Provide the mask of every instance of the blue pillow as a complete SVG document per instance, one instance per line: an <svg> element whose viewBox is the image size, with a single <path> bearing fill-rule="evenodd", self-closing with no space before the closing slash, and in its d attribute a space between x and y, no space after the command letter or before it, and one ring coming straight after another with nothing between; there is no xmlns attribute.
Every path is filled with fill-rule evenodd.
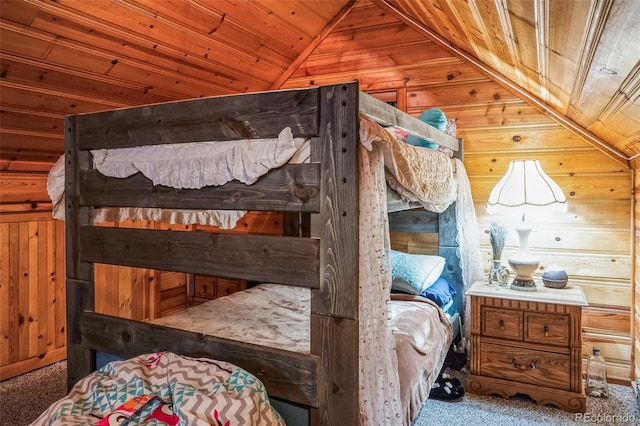
<svg viewBox="0 0 640 426"><path fill-rule="evenodd" d="M423 112L419 117L419 120L424 122L444 132L446 130L447 120L443 111L437 108L433 108ZM412 135L409 135L406 142L412 145L425 147L437 150L438 144L426 140Z"/></svg>
<svg viewBox="0 0 640 426"><path fill-rule="evenodd" d="M421 293L420 296L427 298L433 301L440 307L442 307L451 301L456 294L456 290L449 284L447 280L443 278L439 278L435 283Z"/></svg>

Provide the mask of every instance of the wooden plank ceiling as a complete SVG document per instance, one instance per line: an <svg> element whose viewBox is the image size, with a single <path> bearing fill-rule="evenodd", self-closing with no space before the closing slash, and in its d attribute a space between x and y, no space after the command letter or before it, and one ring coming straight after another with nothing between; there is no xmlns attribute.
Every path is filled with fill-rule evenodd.
<svg viewBox="0 0 640 426"><path fill-rule="evenodd" d="M63 115L190 98L301 86L359 78L365 89L376 90L427 81L442 67L456 64L456 74L451 76L451 84L464 84L464 76L487 76L549 116L582 134L611 155L627 162L640 152L640 16L640 2L612 0L298 0L276 1L189 0L5 0L0 8L0 171L47 171L63 150Z"/></svg>

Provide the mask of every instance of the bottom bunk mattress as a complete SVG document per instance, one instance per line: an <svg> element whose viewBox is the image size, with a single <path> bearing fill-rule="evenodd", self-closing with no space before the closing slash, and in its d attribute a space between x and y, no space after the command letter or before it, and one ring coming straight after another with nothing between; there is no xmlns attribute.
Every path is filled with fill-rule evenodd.
<svg viewBox="0 0 640 426"><path fill-rule="evenodd" d="M154 320L154 324L270 347L287 348L293 352L310 353L310 289L273 284L262 284L252 288L210 301L170 316ZM438 376L453 338L452 326L444 312L434 303L426 298L412 296L401 300L389 300L389 323L395 339L402 406L406 423L415 417Z"/></svg>

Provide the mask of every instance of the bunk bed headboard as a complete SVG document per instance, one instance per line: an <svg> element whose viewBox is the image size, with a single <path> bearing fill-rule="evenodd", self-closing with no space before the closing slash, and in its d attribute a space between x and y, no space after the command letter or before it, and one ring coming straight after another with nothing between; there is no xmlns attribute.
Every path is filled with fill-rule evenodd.
<svg viewBox="0 0 640 426"><path fill-rule="evenodd" d="M126 357L165 349L186 355L215 357L235 364L259 376L272 395L313 407L312 416L326 424L358 424L358 411L358 98L359 92L357 82L315 88L217 97L65 117L67 286L68 386L95 370L95 351ZM311 355L306 355L225 340L94 313L93 263L102 263L213 275L223 272L239 278L312 287L311 320ZM92 168L89 150L187 142L230 140L248 138L274 138L287 125L296 137L311 137L311 164L285 165L252 185L231 184L192 191L153 186L149 181L136 175L124 179L106 178ZM311 213L311 238L281 237L92 227L92 208L120 206L234 210L241 209Z"/></svg>

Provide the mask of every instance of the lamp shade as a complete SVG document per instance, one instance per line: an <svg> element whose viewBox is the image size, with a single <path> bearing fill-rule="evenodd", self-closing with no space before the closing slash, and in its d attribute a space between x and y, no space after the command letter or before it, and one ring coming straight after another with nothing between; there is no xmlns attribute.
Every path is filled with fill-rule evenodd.
<svg viewBox="0 0 640 426"><path fill-rule="evenodd" d="M539 160L516 160L510 162L507 172L492 190L487 203L487 213L492 214L507 214L511 212L524 213L533 213L537 211L552 212L567 212L567 200L561 188L545 173L540 164Z"/></svg>

